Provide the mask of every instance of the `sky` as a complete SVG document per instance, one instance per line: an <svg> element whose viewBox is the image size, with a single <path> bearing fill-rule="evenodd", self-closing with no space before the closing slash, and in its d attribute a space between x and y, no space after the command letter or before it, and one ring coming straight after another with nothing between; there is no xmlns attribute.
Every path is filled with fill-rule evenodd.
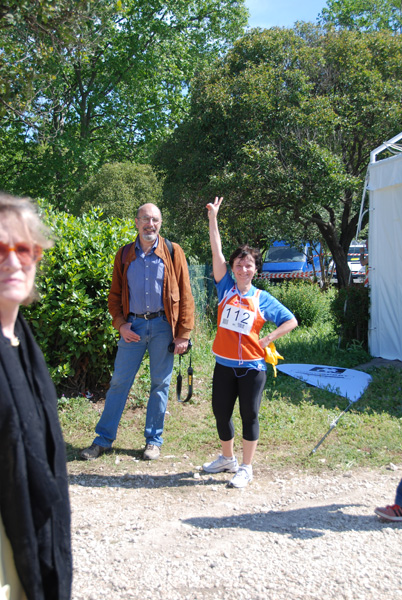
<svg viewBox="0 0 402 600"><path fill-rule="evenodd" d="M245 3L250 13L249 26L254 27L268 28L276 26L290 28L293 26L296 21L309 21L315 23L318 15L327 4L326 0L246 0Z"/></svg>

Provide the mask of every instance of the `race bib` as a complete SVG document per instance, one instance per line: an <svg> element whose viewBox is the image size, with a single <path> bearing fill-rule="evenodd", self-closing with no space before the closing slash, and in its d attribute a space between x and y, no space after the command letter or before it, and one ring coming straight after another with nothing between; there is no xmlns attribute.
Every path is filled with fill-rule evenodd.
<svg viewBox="0 0 402 600"><path fill-rule="evenodd" d="M247 335L251 332L255 316L254 311L240 306L234 306L227 304L223 309L220 323L220 327Z"/></svg>

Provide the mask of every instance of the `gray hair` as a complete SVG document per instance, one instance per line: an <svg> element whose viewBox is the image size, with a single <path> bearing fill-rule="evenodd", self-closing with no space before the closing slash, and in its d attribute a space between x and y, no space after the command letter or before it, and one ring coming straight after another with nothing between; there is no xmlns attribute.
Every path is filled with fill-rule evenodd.
<svg viewBox="0 0 402 600"><path fill-rule="evenodd" d="M50 236L50 231L44 224L38 214L37 209L32 199L25 197L22 198L13 196L4 192L0 192L0 215L6 213L14 214L24 222L28 229L34 242L44 249L52 247L53 243Z"/></svg>
<svg viewBox="0 0 402 600"><path fill-rule="evenodd" d="M161 221L162 219L162 214L160 209L155 204L151 203L146 203L138 207L136 215L136 218L139 218L140 213L145 207L150 206L151 206L157 209L160 215Z"/></svg>
<svg viewBox="0 0 402 600"><path fill-rule="evenodd" d="M53 246L53 242L50 236L50 230L44 224L38 214L34 201L27 197L21 198L13 196L4 192L0 192L0 219L2 215L13 215L23 223L25 224L32 238L32 241L43 249L49 248ZM39 297L36 289L35 283L27 298L21 304L28 305Z"/></svg>

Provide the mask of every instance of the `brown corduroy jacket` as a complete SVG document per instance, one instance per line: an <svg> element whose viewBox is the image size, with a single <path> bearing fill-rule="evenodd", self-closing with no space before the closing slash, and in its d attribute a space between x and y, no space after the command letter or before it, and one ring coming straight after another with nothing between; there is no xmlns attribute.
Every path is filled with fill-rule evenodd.
<svg viewBox="0 0 402 600"><path fill-rule="evenodd" d="M165 269L163 287L163 304L167 319L171 326L174 338L179 338L189 339L194 325L194 315L195 307L191 289L187 264L184 252L178 244L173 243L173 261L163 238L159 235L159 243L154 253L164 261ZM109 311L112 317L113 326L119 331L120 327L127 322L129 310L129 290L127 276L127 270L131 262L136 259L135 242L130 248L125 259L124 265L122 265L122 255L123 247L119 249L115 257L111 288L109 293L108 302Z"/></svg>

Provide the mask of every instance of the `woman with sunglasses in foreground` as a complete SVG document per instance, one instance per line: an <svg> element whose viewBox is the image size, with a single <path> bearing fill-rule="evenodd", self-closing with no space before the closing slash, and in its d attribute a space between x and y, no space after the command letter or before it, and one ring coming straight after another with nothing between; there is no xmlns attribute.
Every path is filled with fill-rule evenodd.
<svg viewBox="0 0 402 600"><path fill-rule="evenodd" d="M16 198L0 193L0 597L12 600L66 600L70 599L72 567L70 540L70 513L64 444L57 414L57 397L42 354L19 310L20 305L32 301L37 261L41 258L42 249L53 245L46 237L46 231L29 200Z"/></svg>
<svg viewBox="0 0 402 600"><path fill-rule="evenodd" d="M215 202L207 205L213 264L213 273L218 295L218 323L217 332L212 349L216 359L213 380L212 405L222 449L222 454L214 461L203 465L204 471L211 473L227 471L235 474L229 485L238 488L243 488L253 480L252 462L258 441L259 433L258 415L266 378L266 364L264 358L264 348L296 327L297 321L293 314L268 293L257 289L252 285L252 281L262 263L261 252L246 245L238 247L230 257L229 262L234 278L229 274L223 253L217 221L217 216L223 198L215 198ZM243 430L243 459L240 467L234 455L234 430L232 415L237 396L239 400L239 406ZM259 337L261 329L266 321L273 321L277 326L274 331L263 337Z"/></svg>

